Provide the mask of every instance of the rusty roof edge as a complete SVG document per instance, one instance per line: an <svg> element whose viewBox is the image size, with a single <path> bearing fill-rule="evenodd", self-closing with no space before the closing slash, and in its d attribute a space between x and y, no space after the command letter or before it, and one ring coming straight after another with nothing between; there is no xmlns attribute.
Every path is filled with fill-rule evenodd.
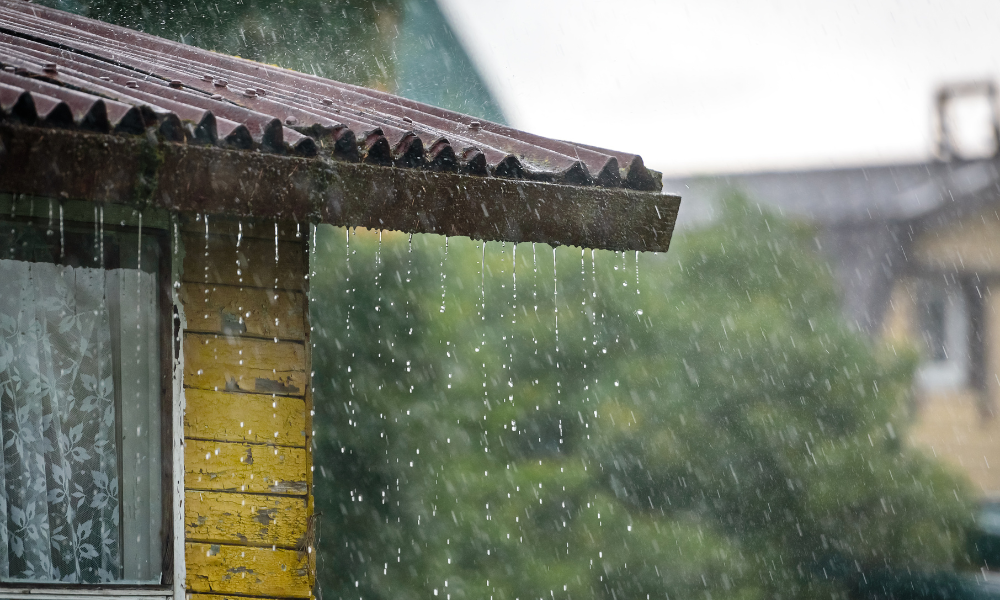
<svg viewBox="0 0 1000 600"><path fill-rule="evenodd" d="M329 160L244 152L150 140L146 138L24 126L0 121L0 192L123 204L141 209L154 206L174 211L281 220L323 222L339 226L358 226L415 233L432 233L493 241L536 242L616 250L667 251L681 200L678 196L616 188L567 186L533 181L494 179L420 170L380 167Z"/></svg>

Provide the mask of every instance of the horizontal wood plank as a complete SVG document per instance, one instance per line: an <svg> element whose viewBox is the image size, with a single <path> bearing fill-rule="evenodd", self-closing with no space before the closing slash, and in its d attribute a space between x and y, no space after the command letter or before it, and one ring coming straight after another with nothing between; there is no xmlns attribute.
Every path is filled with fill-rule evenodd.
<svg viewBox="0 0 1000 600"><path fill-rule="evenodd" d="M278 496L202 491L187 491L185 495L185 535L189 542L223 543L241 545L273 546L296 549L305 537L308 518L307 499L303 497Z"/></svg>
<svg viewBox="0 0 1000 600"><path fill-rule="evenodd" d="M185 392L186 402L184 425L186 437L236 442L260 443L306 447L306 402L301 398L263 394L234 393L189 389Z"/></svg>
<svg viewBox="0 0 1000 600"><path fill-rule="evenodd" d="M211 594L190 593L185 594L185 600L248 600L247 596L239 595ZM285 600L274 596L268 597L256 596L252 596L249 600Z"/></svg>
<svg viewBox="0 0 1000 600"><path fill-rule="evenodd" d="M307 381L305 350L303 343L196 333L185 333L184 338L185 365L184 374L184 386L194 388L219 391L270 393L300 396L304 394Z"/></svg>
<svg viewBox="0 0 1000 600"><path fill-rule="evenodd" d="M304 294L298 291L249 288L216 284L204 284L186 283L181 286L180 295L187 317L187 331L296 340L304 340L306 300Z"/></svg>
<svg viewBox="0 0 1000 600"><path fill-rule="evenodd" d="M275 244L273 240L254 238L241 239L237 249L235 237L210 235L206 240L204 235L185 233L183 237L185 251L182 281L195 283L222 284L269 289L273 288L299 290L305 289L305 278L307 266L306 241L294 242L280 241L278 245L278 258L275 260Z"/></svg>
<svg viewBox="0 0 1000 600"><path fill-rule="evenodd" d="M187 439L185 443L185 488L189 490L205 490L296 495L305 495L308 491L309 460L306 449L280 446L260 445Z"/></svg>
<svg viewBox="0 0 1000 600"><path fill-rule="evenodd" d="M196 543L187 543L185 547L186 553L186 588L192 592L223 594L230 593L251 595L299 598L309 598L312 588L312 580L309 555L293 550Z"/></svg>
<svg viewBox="0 0 1000 600"><path fill-rule="evenodd" d="M210 234L215 235L235 237L242 232L243 238L261 238L273 241L275 234L275 219L241 219L219 215L212 215L209 221L209 228ZM311 227L305 222L298 224L293 221L277 221L279 241L302 241L306 239ZM205 225L202 215L193 215L189 213L180 213L180 231L193 233L204 237L205 231Z"/></svg>

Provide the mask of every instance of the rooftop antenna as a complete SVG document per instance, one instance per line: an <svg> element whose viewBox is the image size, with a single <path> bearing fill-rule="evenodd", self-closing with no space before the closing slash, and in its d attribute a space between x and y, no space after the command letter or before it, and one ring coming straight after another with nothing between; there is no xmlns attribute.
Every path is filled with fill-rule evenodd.
<svg viewBox="0 0 1000 600"><path fill-rule="evenodd" d="M936 96L935 129L935 150L938 159L943 161L964 160L971 158L962 156L953 133L949 127L947 116L949 105L955 98L982 97L987 101L991 114L991 124L994 143L993 156L1000 156L1000 114L997 103L997 89L994 81L971 81L965 82L945 84L939 87Z"/></svg>

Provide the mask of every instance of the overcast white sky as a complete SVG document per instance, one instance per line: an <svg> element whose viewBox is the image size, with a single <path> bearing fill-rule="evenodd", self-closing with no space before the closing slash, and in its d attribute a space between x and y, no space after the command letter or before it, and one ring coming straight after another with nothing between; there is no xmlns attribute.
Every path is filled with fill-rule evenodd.
<svg viewBox="0 0 1000 600"><path fill-rule="evenodd" d="M996 0L885 0L808 2L800 0L706 0L669 2L650 0L440 0L443 9L515 126L538 134L642 154L648 166L669 173L683 173L875 163L928 158L932 144L932 96L939 82L1000 77L1000 3Z"/></svg>

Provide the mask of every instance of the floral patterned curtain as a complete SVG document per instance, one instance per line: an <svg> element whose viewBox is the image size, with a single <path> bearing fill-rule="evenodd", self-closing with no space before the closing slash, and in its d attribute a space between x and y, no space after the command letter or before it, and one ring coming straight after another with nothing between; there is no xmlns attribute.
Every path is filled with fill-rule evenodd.
<svg viewBox="0 0 1000 600"><path fill-rule="evenodd" d="M94 583L121 579L121 537L119 496L119 460L112 354L112 326L105 295L113 272L0 259L0 441L3 447L0 468L0 578L25 580Z"/></svg>

